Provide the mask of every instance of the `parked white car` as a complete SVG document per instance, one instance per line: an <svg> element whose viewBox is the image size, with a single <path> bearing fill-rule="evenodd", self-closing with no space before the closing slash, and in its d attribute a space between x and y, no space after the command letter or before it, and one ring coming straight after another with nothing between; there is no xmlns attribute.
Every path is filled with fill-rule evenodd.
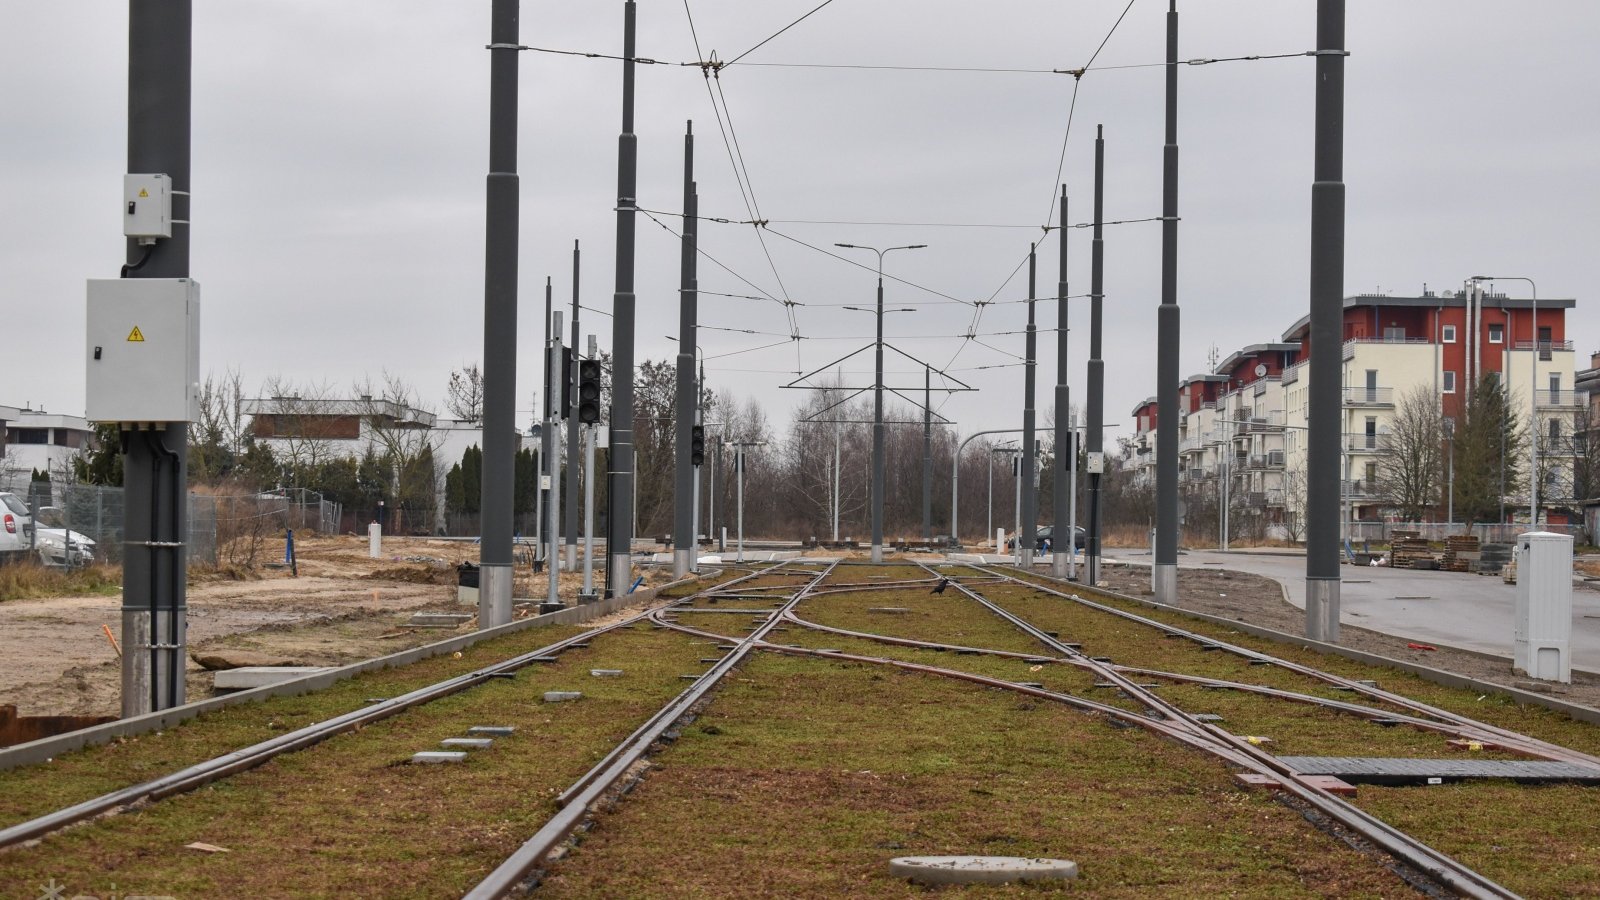
<svg viewBox="0 0 1600 900"><path fill-rule="evenodd" d="M29 508L16 494L0 493L0 562L13 562L22 559L32 550L34 539L34 524Z"/></svg>
<svg viewBox="0 0 1600 900"><path fill-rule="evenodd" d="M35 527L35 545L42 561L47 565L80 567L92 564L95 560L97 543L86 535L66 528L65 516L58 507L41 507Z"/></svg>

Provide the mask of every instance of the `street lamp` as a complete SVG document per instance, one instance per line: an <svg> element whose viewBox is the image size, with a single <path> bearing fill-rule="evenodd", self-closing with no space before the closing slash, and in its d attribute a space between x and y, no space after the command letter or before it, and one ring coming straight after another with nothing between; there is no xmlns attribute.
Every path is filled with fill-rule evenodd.
<svg viewBox="0 0 1600 900"><path fill-rule="evenodd" d="M737 483L737 562L743 563L743 513L742 496L745 447L766 446L765 440L756 442L732 442L735 448L735 463Z"/></svg>
<svg viewBox="0 0 1600 900"><path fill-rule="evenodd" d="M1537 322L1537 288L1533 279L1522 276L1498 276L1476 275L1468 279L1476 282L1506 280L1524 281L1529 284L1532 292L1530 329L1532 347L1529 390L1530 395L1529 440L1530 464L1530 517L1532 525L1537 526L1539 518L1538 484L1539 480L1537 444L1538 440L1536 395L1537 391L1537 368L1540 346ZM1508 342L1512 340L1508 334Z"/></svg>
<svg viewBox="0 0 1600 900"><path fill-rule="evenodd" d="M923 249L928 245L906 245L880 249L862 245L835 243L840 248L869 250L877 255L876 326L873 443L873 472L871 505L872 527L871 562L879 563L883 562L883 523L885 438L883 418L883 392L884 388L883 365L883 259L886 254L895 250Z"/></svg>

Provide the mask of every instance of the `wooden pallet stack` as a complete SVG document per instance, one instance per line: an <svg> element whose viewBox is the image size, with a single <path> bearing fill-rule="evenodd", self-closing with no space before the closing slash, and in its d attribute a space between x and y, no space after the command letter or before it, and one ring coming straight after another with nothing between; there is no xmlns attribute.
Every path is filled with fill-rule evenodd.
<svg viewBox="0 0 1600 900"><path fill-rule="evenodd" d="M1480 558L1474 569L1480 575L1501 575L1509 568L1513 569L1511 583L1514 583L1514 564L1511 544L1497 543L1486 543L1481 546Z"/></svg>
<svg viewBox="0 0 1600 900"><path fill-rule="evenodd" d="M1447 536L1445 543L1445 549L1440 562L1440 568L1445 571L1466 572L1474 570L1474 564L1480 559L1480 547L1478 537L1471 535Z"/></svg>
<svg viewBox="0 0 1600 900"><path fill-rule="evenodd" d="M1428 542L1422 538L1420 532L1396 530L1391 535L1390 567L1395 568L1435 568L1437 563Z"/></svg>

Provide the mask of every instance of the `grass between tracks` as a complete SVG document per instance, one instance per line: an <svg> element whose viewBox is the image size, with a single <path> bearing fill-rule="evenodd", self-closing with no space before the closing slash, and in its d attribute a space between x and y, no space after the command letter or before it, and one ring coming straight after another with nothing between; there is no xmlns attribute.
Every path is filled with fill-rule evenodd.
<svg viewBox="0 0 1600 900"><path fill-rule="evenodd" d="M296 697L283 697L228 707L196 717L166 731L132 737L62 755L50 762L0 772L0 827L166 774L205 760L365 706L367 698L392 697L543 647L586 630L570 626L545 626L465 647L458 658L448 653L404 667L364 673L320 691Z"/></svg>
<svg viewBox="0 0 1600 900"><path fill-rule="evenodd" d="M42 884L53 877L76 892L105 893L109 890L195 896L459 896L520 845L556 810L551 799L682 687L681 673L699 671L708 647L680 634L637 626L596 638L590 649L566 651L557 662L525 670L514 680L497 680L340 737L199 790L50 837L39 846L0 854L0 886ZM439 740L466 735L469 725L515 725L518 731L457 765L419 766L405 763L414 751L440 749ZM577 702L543 704L542 691L583 690ZM183 848L195 840L228 848L228 853L205 853ZM594 678L589 668L622 668L622 678Z"/></svg>
<svg viewBox="0 0 1600 900"><path fill-rule="evenodd" d="M979 889L986 895L1043 894L1063 890L1110 897L1189 896L1215 892L1261 897L1399 894L1404 890L1379 860L1355 852L1322 834L1264 793L1238 790L1222 766L1140 730L1113 728L1100 719L993 689L876 666L761 654L742 667L685 736L657 757L658 770L596 826L577 850L556 866L540 893L560 897L653 897L924 896L926 891L888 876L887 860L898 855L973 853L1071 858L1082 866L1082 880L1069 888L1042 885Z"/></svg>

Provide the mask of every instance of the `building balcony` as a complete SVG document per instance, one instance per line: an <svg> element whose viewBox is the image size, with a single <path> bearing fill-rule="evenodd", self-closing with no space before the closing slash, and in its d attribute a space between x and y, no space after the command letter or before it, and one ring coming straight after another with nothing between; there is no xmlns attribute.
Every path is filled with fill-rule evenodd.
<svg viewBox="0 0 1600 900"><path fill-rule="evenodd" d="M1356 500L1377 499L1376 486L1370 479L1356 479L1341 481L1341 496L1347 500Z"/></svg>
<svg viewBox="0 0 1600 900"><path fill-rule="evenodd" d="M1390 387L1345 387L1343 391L1343 404L1347 407L1378 407L1391 408L1395 405L1393 397L1394 389Z"/></svg>
<svg viewBox="0 0 1600 900"><path fill-rule="evenodd" d="M1353 453L1375 453L1384 452L1389 449L1388 436L1386 432L1376 434L1365 434L1347 435L1345 443L1345 449Z"/></svg>
<svg viewBox="0 0 1600 900"><path fill-rule="evenodd" d="M1285 451L1269 451L1269 453L1249 456L1246 468L1254 470L1282 470L1285 466Z"/></svg>
<svg viewBox="0 0 1600 900"><path fill-rule="evenodd" d="M1580 409L1586 404L1587 396L1574 390L1536 390L1534 399L1536 408L1571 410Z"/></svg>

